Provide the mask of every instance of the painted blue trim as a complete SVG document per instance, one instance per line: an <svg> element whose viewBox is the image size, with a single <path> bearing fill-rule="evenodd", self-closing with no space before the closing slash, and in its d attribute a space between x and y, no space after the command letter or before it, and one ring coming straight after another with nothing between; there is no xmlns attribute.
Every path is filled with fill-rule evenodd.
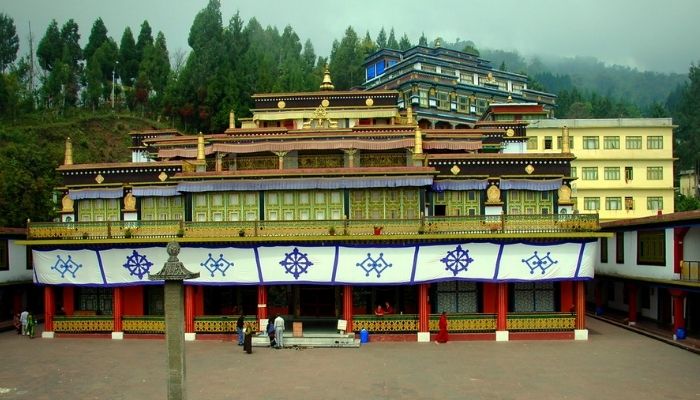
<svg viewBox="0 0 700 400"><path fill-rule="evenodd" d="M586 243L584 242L585 243L581 243L581 247L579 253L576 270L575 271L574 278L578 278L583 256L585 249Z"/></svg>
<svg viewBox="0 0 700 400"><path fill-rule="evenodd" d="M498 277L500 266L501 259L505 245L501 243L499 249L497 257L493 281L496 281Z"/></svg>
<svg viewBox="0 0 700 400"><path fill-rule="evenodd" d="M412 270L410 279L409 283L414 283L416 270L417 268L417 260L420 246L416 245L415 247L413 261Z"/></svg>
<svg viewBox="0 0 700 400"><path fill-rule="evenodd" d="M254 247L253 249L255 257L256 264L258 271L259 284L263 282L262 270L259 255L258 247Z"/></svg>
<svg viewBox="0 0 700 400"><path fill-rule="evenodd" d="M335 251L333 267L331 281L330 283L334 283L335 281L338 264L339 258L339 246L335 246Z"/></svg>
<svg viewBox="0 0 700 400"><path fill-rule="evenodd" d="M104 270L104 268L100 253L98 250L95 251L98 262L98 267L99 267L102 278L104 284L108 284Z"/></svg>

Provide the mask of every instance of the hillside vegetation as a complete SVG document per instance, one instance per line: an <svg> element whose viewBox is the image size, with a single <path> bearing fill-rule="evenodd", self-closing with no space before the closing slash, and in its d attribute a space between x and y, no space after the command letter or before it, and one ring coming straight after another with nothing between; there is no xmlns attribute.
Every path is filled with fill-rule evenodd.
<svg viewBox="0 0 700 400"><path fill-rule="evenodd" d="M130 160L128 131L161 128L159 124L153 121L125 114L99 113L86 113L45 120L43 116L35 115L13 123L3 123L0 127L0 207L0 226L15 227L25 227L27 219L42 221L50 221L53 217L52 191L61 184L56 168L63 163L66 138L70 136L73 142L73 163L125 162Z"/></svg>

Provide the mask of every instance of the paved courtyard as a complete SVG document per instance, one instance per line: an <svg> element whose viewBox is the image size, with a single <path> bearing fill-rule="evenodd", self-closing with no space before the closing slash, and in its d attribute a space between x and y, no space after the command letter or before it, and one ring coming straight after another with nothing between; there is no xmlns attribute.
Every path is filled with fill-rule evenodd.
<svg viewBox="0 0 700 400"><path fill-rule="evenodd" d="M202 341L187 343L187 379L189 399L384 399L700 399L700 356L692 353L597 320L589 319L590 340L586 342L562 341L452 342L442 345L431 343L369 343L358 349L306 349L302 350L257 348L249 355L230 342ZM134 339L121 341L105 339L29 339L10 332L0 333L0 399L165 399L165 344L163 340Z"/></svg>

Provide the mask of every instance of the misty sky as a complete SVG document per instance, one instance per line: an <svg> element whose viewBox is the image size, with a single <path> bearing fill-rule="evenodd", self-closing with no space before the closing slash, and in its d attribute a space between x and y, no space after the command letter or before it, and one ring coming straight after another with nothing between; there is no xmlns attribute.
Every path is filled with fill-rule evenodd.
<svg viewBox="0 0 700 400"><path fill-rule="evenodd" d="M397 40L405 32L414 45L423 31L429 41L439 36L450 42L458 38L471 40L480 48L516 50L523 55L593 56L609 64L618 64L651 71L687 73L690 63L700 61L700 23L696 22L700 14L700 0L528 0L455 1L377 0L370 2L362 0L277 0L221 0L224 26L237 9L245 22L254 16L263 26L274 25L281 29L290 24L303 42L310 38L318 56L329 56L333 39L341 39L347 26L351 25L362 37L368 29L374 40L382 26L395 29ZM29 25L30 20L36 44L42 38L51 19L56 19L60 26L71 17L79 24L82 46L86 43L95 18L101 17L113 38L119 43L124 27L130 26L136 37L143 19L147 19L155 35L159 30L164 32L171 55L179 49L189 51L187 39L192 22L197 12L206 6L208 0L0 0L0 10L13 18L21 40L20 54L27 54Z"/></svg>

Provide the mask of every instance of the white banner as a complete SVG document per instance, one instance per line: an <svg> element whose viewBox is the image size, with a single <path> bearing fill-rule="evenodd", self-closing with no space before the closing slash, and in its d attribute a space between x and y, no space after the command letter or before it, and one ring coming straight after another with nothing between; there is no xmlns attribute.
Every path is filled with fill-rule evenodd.
<svg viewBox="0 0 700 400"><path fill-rule="evenodd" d="M593 278L598 242L545 244L465 242L461 243L378 247L322 246L308 245L237 247L183 247L178 257L188 270L200 273L200 277L187 283L207 285L256 284L332 284L377 285L407 284L457 280L476 281L547 281ZM33 250L35 279L39 284L108 285L118 286L148 282L148 275L160 271L168 257L164 246L102 249L69 249Z"/></svg>

